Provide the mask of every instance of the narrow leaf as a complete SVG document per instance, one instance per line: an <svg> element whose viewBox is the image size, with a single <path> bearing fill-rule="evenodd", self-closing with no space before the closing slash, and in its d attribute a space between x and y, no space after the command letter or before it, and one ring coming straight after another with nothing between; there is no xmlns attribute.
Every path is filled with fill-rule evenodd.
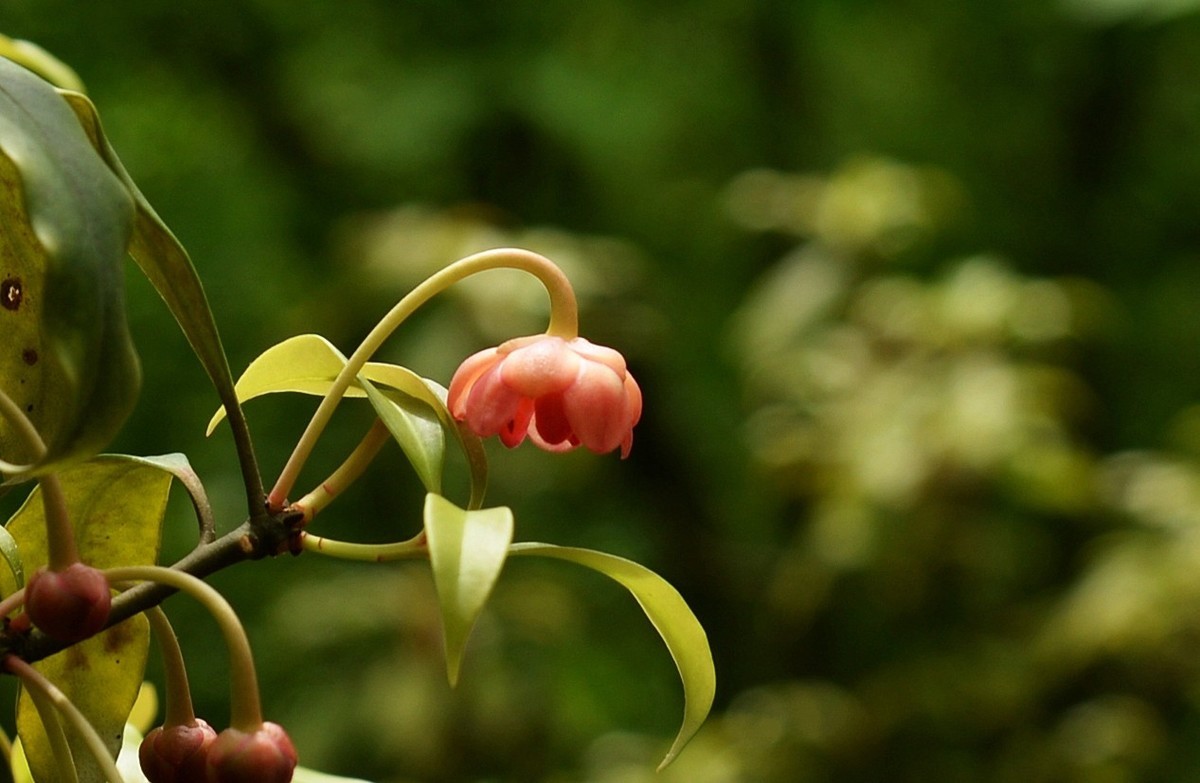
<svg viewBox="0 0 1200 783"><path fill-rule="evenodd" d="M671 763L704 722L711 708L715 693L715 670L706 634L678 591L654 572L632 561L598 551L539 543L517 543L510 548L510 555L530 555L564 560L588 567L613 579L631 592L665 643L676 664L683 683L685 705L683 723L673 743L659 766L660 770Z"/></svg>
<svg viewBox="0 0 1200 783"><path fill-rule="evenodd" d="M435 413L428 405L401 392L392 391L386 395L363 377L357 382L366 391L368 399L379 417L402 449L428 492L440 492L445 448L445 436L442 426Z"/></svg>
<svg viewBox="0 0 1200 783"><path fill-rule="evenodd" d="M147 460L106 455L64 470L59 474L82 560L99 568L156 562L162 521L173 474ZM149 629L144 617L139 615L37 664L38 671L57 684L97 729L116 758L125 723L142 684L149 644ZM18 543L27 569L43 567L47 561L44 512L39 489L34 490L7 526ZM27 693L18 700L17 729L36 781L43 783L54 780L54 764L47 737ZM72 748L80 770L80 781L100 780L100 772L86 749L71 735Z"/></svg>
<svg viewBox="0 0 1200 783"><path fill-rule="evenodd" d="M0 554L3 558L13 579L14 590L23 587L25 583L25 576L22 557L16 540L6 527L0 527ZM12 591L5 590L5 595Z"/></svg>
<svg viewBox="0 0 1200 783"><path fill-rule="evenodd" d="M492 590L506 559L513 532L513 515L507 507L465 511L439 495L431 493L426 496L424 511L425 529L445 638L448 677L452 686L456 684L467 639Z"/></svg>
<svg viewBox="0 0 1200 783"><path fill-rule="evenodd" d="M128 252L166 303L208 375L224 405L230 408L236 407L232 376L215 321L200 279L185 249L157 214L133 181L105 136L96 108L86 96L76 92L59 91L69 105L94 148L132 196L135 204L135 218Z"/></svg>
<svg viewBox="0 0 1200 783"><path fill-rule="evenodd" d="M132 410L140 382L138 362L129 335L124 313L123 261L132 229L134 208L130 192L97 155L68 105L50 84L7 59L0 58L0 213L5 227L0 236L0 328L12 349L0 355L0 385L25 410L49 449L36 467L17 478L26 478L65 462L95 453L110 441ZM0 456L10 463L31 462L29 446L15 438L6 421L0 421Z"/></svg>

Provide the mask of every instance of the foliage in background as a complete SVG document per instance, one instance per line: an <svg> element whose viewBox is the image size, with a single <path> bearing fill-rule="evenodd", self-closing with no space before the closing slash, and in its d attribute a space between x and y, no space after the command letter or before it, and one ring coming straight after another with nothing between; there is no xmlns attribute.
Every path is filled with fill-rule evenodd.
<svg viewBox="0 0 1200 783"><path fill-rule="evenodd" d="M14 0L4 9L7 32L39 41L85 74L127 166L194 255L239 368L264 346L309 329L348 347L420 272L484 245L517 243L578 260L584 306L604 341L639 346L629 360L656 408L643 424L627 473L573 457L551 465L518 452L491 476L495 499L521 505L529 536L620 552L652 566L679 587L707 627L722 674L721 715L666 774L668 780L1181 780L1200 770L1197 653L1200 347L1200 152L1200 19L1187 2L840 3L401 4L383 0L126 3L119 14L99 4ZM627 596L583 574L565 586L534 565L514 562L474 637L475 666L452 695L444 686L431 583L413 569L329 573L329 587L294 583L276 603L255 604L257 579L288 580L283 563L220 579L257 623L265 689L316 766L370 779L400 767L413 780L641 780L674 727L678 704L672 666L636 613L605 611ZM120 450L158 454L167 430L205 478L215 504L237 508L237 478L221 462L227 443L200 440L211 401L180 337L138 342L147 368L178 358L179 371L151 375ZM459 318L475 297L511 295L486 286L422 320L394 356L436 378L502 327ZM420 495L416 480L380 478L344 500L348 530ZM395 613L399 627L382 638L357 608L330 599L349 585ZM162 315L149 287L131 281L131 331L146 336ZM290 443L287 413L247 405L259 443ZM197 700L225 698L219 665L197 662ZM325 307L319 292L359 297L361 308ZM334 639L359 639L360 648L328 657ZM612 663L642 656L651 676Z"/></svg>

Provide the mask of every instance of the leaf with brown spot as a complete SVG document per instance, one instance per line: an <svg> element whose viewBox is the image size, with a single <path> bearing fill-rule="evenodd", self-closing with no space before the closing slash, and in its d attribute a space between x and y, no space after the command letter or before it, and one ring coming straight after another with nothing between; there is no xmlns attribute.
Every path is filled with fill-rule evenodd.
<svg viewBox="0 0 1200 783"><path fill-rule="evenodd" d="M133 227L134 205L129 190L94 149L67 102L50 84L7 59L0 58L0 220L0 334L5 335L0 355L0 388L27 412L48 447L48 454L18 480L96 453L110 441L133 408L141 376L124 315L123 264ZM29 446L15 435L9 422L0 418L0 460L21 465L34 460Z"/></svg>
<svg viewBox="0 0 1200 783"><path fill-rule="evenodd" d="M82 560L100 568L137 564L151 564L157 561L162 521L174 473L163 464L179 466L177 457L141 459L107 454L59 472ZM115 757L123 728L143 680L149 644L149 629L144 617L138 616L36 664L39 670L62 689L97 729ZM40 490L36 488L6 526L19 546L23 567L30 574L47 563L45 520ZM17 704L17 729L36 781L44 783L55 780L55 769L46 735L31 701L23 694ZM84 747L69 733L82 783L104 779ZM17 587L13 575L0 568L0 587L5 595Z"/></svg>

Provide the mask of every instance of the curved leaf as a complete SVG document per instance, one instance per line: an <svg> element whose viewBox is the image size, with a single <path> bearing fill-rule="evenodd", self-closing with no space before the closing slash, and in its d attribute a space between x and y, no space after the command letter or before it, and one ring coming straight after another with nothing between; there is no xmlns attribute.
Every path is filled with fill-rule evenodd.
<svg viewBox="0 0 1200 783"><path fill-rule="evenodd" d="M706 634L678 591L654 572L632 561L598 551L539 543L519 543L511 546L510 555L529 555L559 559L579 564L599 572L618 582L631 592L665 643L676 664L682 680L685 700L683 723L672 745L659 766L660 770L673 760L704 722L711 708L715 693L715 670Z"/></svg>
<svg viewBox="0 0 1200 783"><path fill-rule="evenodd" d="M187 492L192 503L202 535L207 532L215 533L215 522L211 506L204 487L199 477L195 472L186 456L180 452L157 456L143 457L122 455L118 458L149 466L165 472L177 479Z"/></svg>
<svg viewBox="0 0 1200 783"><path fill-rule="evenodd" d="M232 376L217 327L200 279L185 249L153 209L131 178L105 136L97 111L89 99L80 93L63 90L59 93L71 108L91 143L115 176L122 182L134 201L135 211L132 235L128 244L128 252L165 302L212 382L223 404L228 407L236 407Z"/></svg>
<svg viewBox="0 0 1200 783"><path fill-rule="evenodd" d="M77 73L70 67L36 44L26 40L14 39L0 35L0 55L9 59L31 70L56 87L84 92L84 86Z"/></svg>
<svg viewBox="0 0 1200 783"><path fill-rule="evenodd" d="M251 362L235 385L237 399L242 402L267 394L282 392L293 392L324 396L347 360L335 346L319 335L306 334L292 337L268 349ZM469 508L478 508L482 503L487 481L487 463L482 441L453 418L446 407L446 389L402 366L372 362L365 365L359 376L382 388L384 395L401 406L406 415L419 409L388 393L389 388L427 405L436 415L443 429L452 433L465 455L470 475L470 493ZM416 449L411 452L396 431L391 430L420 474L419 462L433 458ZM357 381L346 390L347 397L363 397L367 394L362 384ZM214 414L206 430L210 434L226 415L223 409ZM423 426L418 420L408 423L417 432ZM437 473L440 478L441 459L439 455ZM432 484L422 475L428 489Z"/></svg>
<svg viewBox="0 0 1200 783"><path fill-rule="evenodd" d="M173 474L145 459L105 455L65 470L59 474L82 560L101 568L133 564L152 564L157 560L161 527ZM73 701L106 740L115 759L119 748L122 731L142 684L149 644L149 629L144 617L139 615L35 665ZM43 567L47 561L45 522L40 489L34 490L7 526L18 543L27 569ZM44 729L27 694L22 694L17 707L17 729L36 781L42 783L54 780L54 764ZM69 735L82 780L95 780L100 772L89 754L73 735ZM14 586L0 573L6 593Z"/></svg>
<svg viewBox="0 0 1200 783"><path fill-rule="evenodd" d="M304 334L289 338L269 348L252 361L236 382L234 389L239 403L267 394L282 392L296 392L319 396L323 396L347 361L345 356L325 338L315 334ZM225 417L225 409L219 409L210 420L205 433L210 435ZM352 386L345 394L352 397L364 397L363 389Z"/></svg>
<svg viewBox="0 0 1200 783"><path fill-rule="evenodd" d="M0 214L5 219L0 241L0 326L9 349L0 354L0 385L26 411L48 447L48 453L21 479L100 450L112 438L132 410L140 382L139 367L125 320L122 264L133 226L133 202L129 191L96 153L72 111L55 88L19 65L0 57ZM28 445L15 438L8 422L0 420L0 457L10 463L33 462Z"/></svg>
<svg viewBox="0 0 1200 783"><path fill-rule="evenodd" d="M426 496L424 511L425 531L444 630L448 677L452 686L456 684L467 639L492 590L506 559L513 532L513 515L507 507L465 511L439 495L431 493Z"/></svg>
<svg viewBox="0 0 1200 783"><path fill-rule="evenodd" d="M23 562L18 544L6 527L0 527L0 554L8 567L14 583L14 590L23 587L25 583L25 576Z"/></svg>
<svg viewBox="0 0 1200 783"><path fill-rule="evenodd" d="M378 390L374 384L361 377L358 382L365 392L376 413L405 453L428 493L439 492L441 488L445 440L443 428L433 409L421 402L403 393L393 392L386 394Z"/></svg>

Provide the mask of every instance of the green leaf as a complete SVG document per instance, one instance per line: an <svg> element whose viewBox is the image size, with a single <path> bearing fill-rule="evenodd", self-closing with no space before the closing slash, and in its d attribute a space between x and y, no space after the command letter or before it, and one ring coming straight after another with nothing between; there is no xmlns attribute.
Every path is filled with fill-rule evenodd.
<svg viewBox="0 0 1200 783"><path fill-rule="evenodd" d="M29 69L57 87L85 93L83 84L76 72L67 65L36 44L26 40L12 39L0 34L0 55L5 57Z"/></svg>
<svg viewBox="0 0 1200 783"><path fill-rule="evenodd" d="M440 492L445 446L445 437L442 425L433 409L426 404L406 394L394 391L386 394L365 378L359 378L358 383L366 391L368 399L379 417L402 449L428 492Z"/></svg>
<svg viewBox="0 0 1200 783"><path fill-rule="evenodd" d="M273 346L254 359L238 379L234 387L237 401L244 402L266 394L282 392L295 392L323 396L346 363L346 357L323 337L313 334L295 336ZM225 417L225 409L219 409L211 418L206 431L209 436ZM364 397L363 389L351 387L345 394L351 397Z"/></svg>
<svg viewBox="0 0 1200 783"><path fill-rule="evenodd" d="M180 483L188 493L198 520L201 532L209 531L215 533L215 522L211 506L204 486L185 455L181 453L174 453L163 455L147 457L128 456L122 455L121 459L143 464L168 473Z"/></svg>
<svg viewBox="0 0 1200 783"><path fill-rule="evenodd" d="M59 474L82 560L100 568L134 564L152 564L157 560L162 522L173 474L151 460L105 455L65 470ZM149 644L149 629L144 617L139 615L35 665L67 695L97 729L116 757L125 723L142 684ZM7 525L19 545L26 569L34 570L47 564L46 529L40 490L35 489ZM17 710L17 729L36 781L43 783L54 780L54 764L44 729L27 694L21 694ZM82 781L102 780L99 769L79 740L68 733ZM6 594L13 586L8 575L0 573Z"/></svg>
<svg viewBox="0 0 1200 783"><path fill-rule="evenodd" d="M19 589L25 585L25 576L22 557L16 540L6 527L0 527L0 553L8 567L14 583L14 589Z"/></svg>
<svg viewBox="0 0 1200 783"><path fill-rule="evenodd" d="M56 89L21 66L0 57L0 211L5 229L0 234L0 330L9 349L0 354L0 386L28 415L48 447L48 453L20 479L97 452L111 440L133 408L141 378L124 311L123 261L133 227L134 209L130 192L96 153L72 111ZM8 422L0 420L0 456L8 463L33 463L31 448L16 437Z"/></svg>
<svg viewBox="0 0 1200 783"><path fill-rule="evenodd" d="M395 365L378 363L367 363L362 372L363 377L377 384L383 385L421 401L434 411L444 430L453 433L466 459L470 478L470 497L466 508L475 509L481 506L486 488L488 471L487 458L481 439L451 415L446 404L447 390L432 380L421 377L407 368Z"/></svg>
<svg viewBox="0 0 1200 783"><path fill-rule="evenodd" d="M665 643L676 664L682 680L685 700L683 724L660 766L660 770L671 763L704 722L711 708L715 692L715 670L706 634L678 591L654 572L629 560L597 551L538 543L517 543L510 548L510 555L530 555L564 560L588 567L613 579L631 592Z"/></svg>
<svg viewBox="0 0 1200 783"><path fill-rule="evenodd" d="M493 588L507 556L513 532L513 515L507 507L472 510L463 510L439 495L429 493L424 508L424 525L444 631L448 677L452 686L456 684L467 639Z"/></svg>
<svg viewBox="0 0 1200 783"><path fill-rule="evenodd" d="M132 237L128 245L128 252L164 300L212 382L223 404L230 408L236 406L232 375L216 324L200 279L185 249L157 214L133 181L105 136L96 108L86 96L76 92L60 91L61 96L74 112L87 137L113 174L122 182L134 201L135 211Z"/></svg>
<svg viewBox="0 0 1200 783"><path fill-rule="evenodd" d="M237 399L242 402L267 394L282 392L293 392L324 396L347 361L343 354L323 337L312 333L290 338L270 348L251 362L235 385ZM478 508L482 503L487 481L487 461L482 441L453 418L445 404L446 390L435 382L422 378L407 368L389 364L366 363L359 377L383 388L384 395L395 402L401 399L387 393L390 388L424 404L436 415L444 431L452 432L466 458L471 481L469 508ZM396 431L391 430L421 476L418 461L433 460L433 454L425 455L416 444L406 445ZM368 393L357 379L346 391L347 397L363 397ZM218 410L210 420L207 432L211 433L224 417L224 410ZM410 400L397 402L407 414L416 411ZM414 421L410 426L419 430L424 424ZM437 459L439 478L442 460L439 455ZM422 475L428 489L431 483Z"/></svg>

